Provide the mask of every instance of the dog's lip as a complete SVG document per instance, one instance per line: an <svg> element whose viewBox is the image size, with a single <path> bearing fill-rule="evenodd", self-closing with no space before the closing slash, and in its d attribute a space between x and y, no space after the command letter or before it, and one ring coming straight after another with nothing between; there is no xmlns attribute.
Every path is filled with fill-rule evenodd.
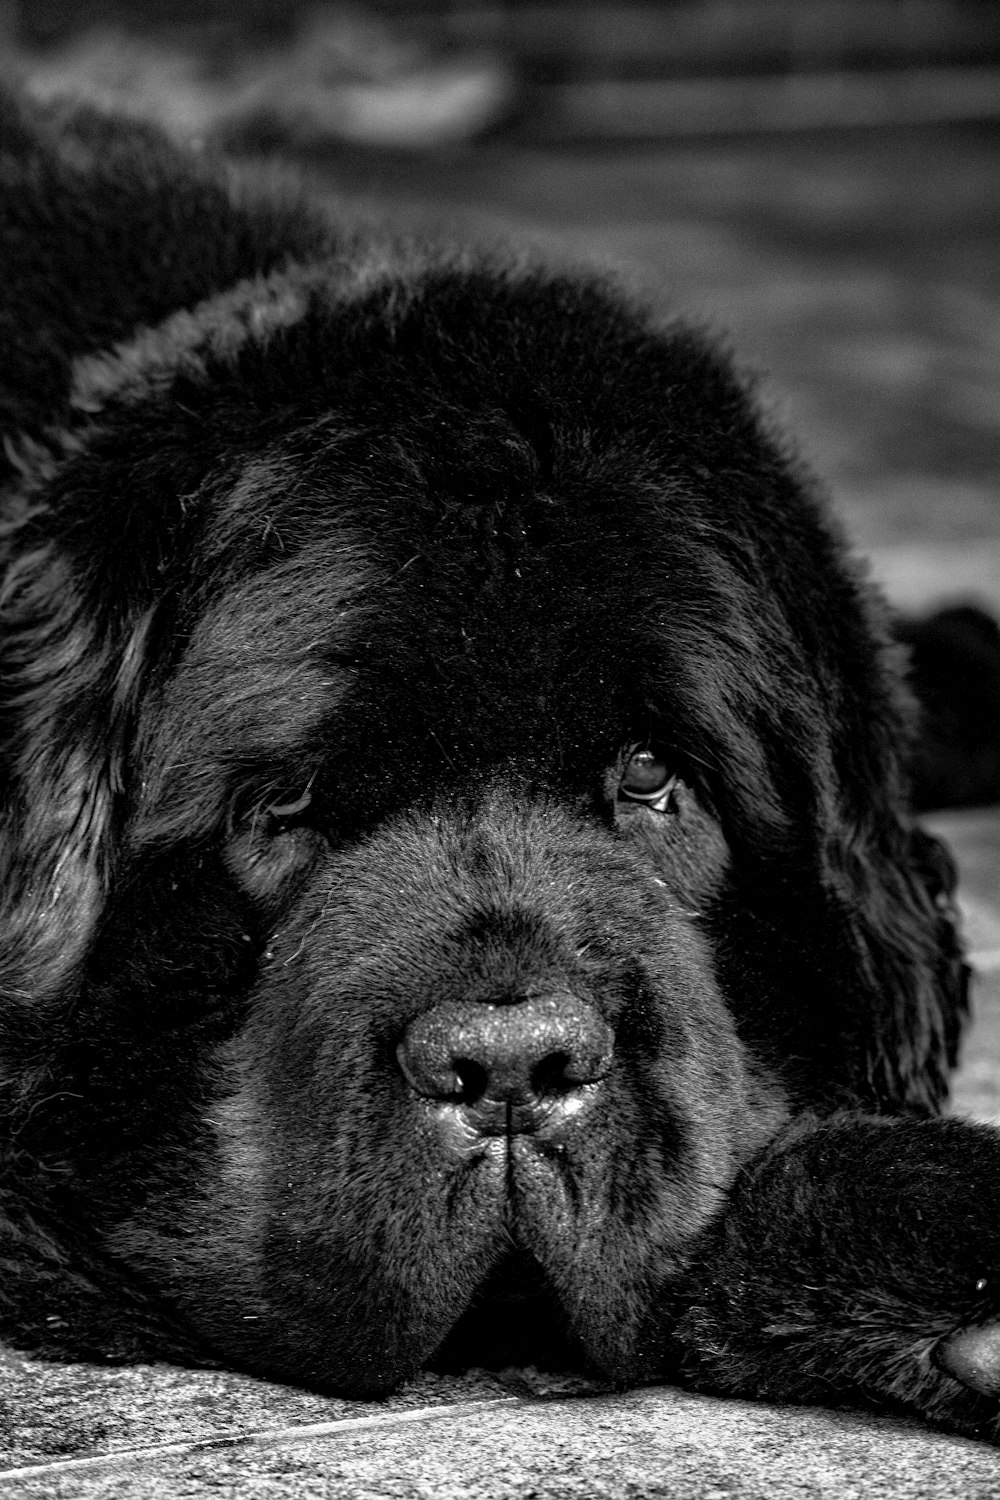
<svg viewBox="0 0 1000 1500"><path fill-rule="evenodd" d="M484 1097L472 1104L454 1100L437 1101L421 1100L420 1105L449 1152L461 1156L495 1152L498 1147L505 1153L508 1142L526 1137L555 1144L566 1131L589 1111L593 1100L600 1090L600 1083L579 1086L566 1094L555 1095L539 1104L522 1105Z"/></svg>

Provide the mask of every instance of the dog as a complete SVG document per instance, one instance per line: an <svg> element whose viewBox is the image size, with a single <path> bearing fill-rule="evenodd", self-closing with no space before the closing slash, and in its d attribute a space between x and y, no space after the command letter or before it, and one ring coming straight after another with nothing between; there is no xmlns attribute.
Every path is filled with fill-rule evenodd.
<svg viewBox="0 0 1000 1500"><path fill-rule="evenodd" d="M427 1362L574 1362L617 1385L656 1379L776 1401L870 1402L995 1442L1000 1423L1000 1134L941 1115L967 1004L949 855L914 819L910 790L917 717L889 613L850 555L817 487L722 351L698 329L639 307L610 283L501 252L437 247L344 227L323 204L93 111L6 102L2 125L3 727L2 1153L0 1328L11 1341L55 1357L212 1361L354 1397L385 1394Z"/></svg>

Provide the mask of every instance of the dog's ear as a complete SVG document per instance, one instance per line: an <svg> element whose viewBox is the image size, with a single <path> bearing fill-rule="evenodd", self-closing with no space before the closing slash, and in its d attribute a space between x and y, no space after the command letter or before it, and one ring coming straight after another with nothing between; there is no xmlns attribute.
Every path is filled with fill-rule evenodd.
<svg viewBox="0 0 1000 1500"><path fill-rule="evenodd" d="M0 700L3 792L0 824L0 990L9 1009L23 1014L30 1033L39 1025L44 1002L65 994L84 956L101 909L110 859L115 805L123 785L123 762L132 710L142 677L150 611L131 617L126 607L98 618L69 552L29 507L22 522L4 537L6 556L0 604Z"/></svg>
<svg viewBox="0 0 1000 1500"><path fill-rule="evenodd" d="M73 426L51 434L45 445L26 439L7 445L15 476L4 493L4 527L0 537L0 867L0 989L8 1034L39 1040L51 1027L52 1009L69 1002L103 906L113 855L115 827L125 786L125 762L159 600L179 557L184 504L204 475L205 457L196 462L151 418L151 403L122 404L82 412Z"/></svg>
<svg viewBox="0 0 1000 1500"><path fill-rule="evenodd" d="M130 730L160 603L180 585L200 519L198 496L214 467L226 473L239 456L239 438L216 409L216 385L240 386L234 368L241 353L302 318L308 302L309 276L258 278L135 336L131 342L75 361L69 423L40 442L22 438L6 446L14 476L4 497L5 520L0 539L0 770L3 781L0 870L0 992L37 1017L42 1000L66 993L85 954L102 906Z"/></svg>
<svg viewBox="0 0 1000 1500"><path fill-rule="evenodd" d="M860 600L866 615L869 661L866 696L842 696L835 733L839 791L828 799L820 849L832 947L827 963L840 974L841 1018L854 1100L868 1109L938 1113L946 1098L968 1004L968 971L962 959L954 864L945 846L922 829L912 815L911 765L920 730L920 712L912 693L905 650L893 639L892 618L881 595L866 587Z"/></svg>
<svg viewBox="0 0 1000 1500"><path fill-rule="evenodd" d="M864 581L858 599L865 617L865 692L850 689L841 695L834 721L835 790L825 801L819 850L830 947L823 961L833 972L851 1098L867 1109L937 1113L946 1099L968 1005L968 970L962 959L954 864L944 845L920 827L913 815L912 765L921 730L920 709L913 696L907 653L895 637L893 616L880 593Z"/></svg>
<svg viewBox="0 0 1000 1500"><path fill-rule="evenodd" d="M853 844L853 891L846 905L848 941L869 998L864 1024L859 1091L868 1107L937 1113L947 1096L949 1075L957 1064L960 1035L967 1014L969 970L963 960L955 895L956 872L945 845L917 826L896 825L889 835Z"/></svg>
<svg viewBox="0 0 1000 1500"><path fill-rule="evenodd" d="M962 959L954 864L944 844L899 813L908 796L891 747L881 746L888 774L876 777L866 815L850 820L841 844L851 856L842 862L853 884L851 930L862 968L869 971L877 986L872 1051L865 1061L866 1079L878 1102L886 1100L894 1107L937 1108L947 1093L947 1075L956 1065L961 1028L968 1009L969 970ZM891 620L891 634L906 647L904 654L886 641L883 657L903 728L901 741L911 802L918 808L979 804L997 798L1000 757L1000 638L995 620L976 608L963 606L939 611L920 620Z"/></svg>
<svg viewBox="0 0 1000 1500"><path fill-rule="evenodd" d="M739 937L747 955L756 949L764 987L783 973L780 1027L787 1039L784 1050L792 1068L801 1057L803 1103L936 1114L946 1098L967 1005L967 971L962 961L954 866L944 846L919 827L912 814L908 770L921 719L908 682L906 654L890 634L888 606L863 582L850 609L844 596L825 637L801 663L802 692L772 697L770 760L782 766L785 784L802 789L787 854L777 856L778 879L764 905L749 891L746 906L757 909L763 938L743 923Z"/></svg>
<svg viewBox="0 0 1000 1500"><path fill-rule="evenodd" d="M722 933L719 948L737 995L757 992L744 976L751 967L760 977L759 993L773 997L749 1023L767 1049L779 1035L782 1066L788 1068L794 1096L806 1107L858 1107L875 1112L937 1113L945 1101L967 1007L967 971L961 957L954 868L945 847L909 820L890 759L883 765L886 781L852 779L841 800L829 785L805 845L776 861L777 875L725 912L731 933Z"/></svg>

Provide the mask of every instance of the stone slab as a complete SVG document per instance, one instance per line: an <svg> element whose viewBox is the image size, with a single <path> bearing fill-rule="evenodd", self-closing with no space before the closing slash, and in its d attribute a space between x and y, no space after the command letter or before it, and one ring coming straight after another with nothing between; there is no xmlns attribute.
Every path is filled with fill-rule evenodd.
<svg viewBox="0 0 1000 1500"><path fill-rule="evenodd" d="M343 1419L324 1434L281 1430L220 1447L140 1453L91 1463L67 1462L0 1474L1 1491L31 1500L81 1500L92 1496L136 1500L162 1496L321 1497L325 1500L466 1500L631 1500L659 1496L682 1500L792 1500L826 1496L840 1500L889 1495L898 1500L932 1500L958 1495L977 1500L1000 1495L1000 1453L976 1443L946 1437L910 1423L859 1413L805 1408L779 1409L738 1401L718 1401L663 1387L618 1394L594 1394L574 1399L463 1403L429 1412L373 1411L360 1419Z"/></svg>

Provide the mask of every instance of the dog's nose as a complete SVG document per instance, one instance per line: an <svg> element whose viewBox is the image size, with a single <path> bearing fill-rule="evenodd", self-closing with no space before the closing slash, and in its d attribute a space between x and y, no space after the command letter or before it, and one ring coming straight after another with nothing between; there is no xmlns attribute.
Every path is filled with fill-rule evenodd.
<svg viewBox="0 0 1000 1500"><path fill-rule="evenodd" d="M425 1098L462 1104L470 1121L485 1134L529 1132L537 1128L551 1113L573 1099L585 1085L599 1081L611 1067L614 1032L589 1005L572 995L549 995L500 1005L475 1002L445 1002L412 1021L396 1051L400 1068L413 1089Z"/></svg>

